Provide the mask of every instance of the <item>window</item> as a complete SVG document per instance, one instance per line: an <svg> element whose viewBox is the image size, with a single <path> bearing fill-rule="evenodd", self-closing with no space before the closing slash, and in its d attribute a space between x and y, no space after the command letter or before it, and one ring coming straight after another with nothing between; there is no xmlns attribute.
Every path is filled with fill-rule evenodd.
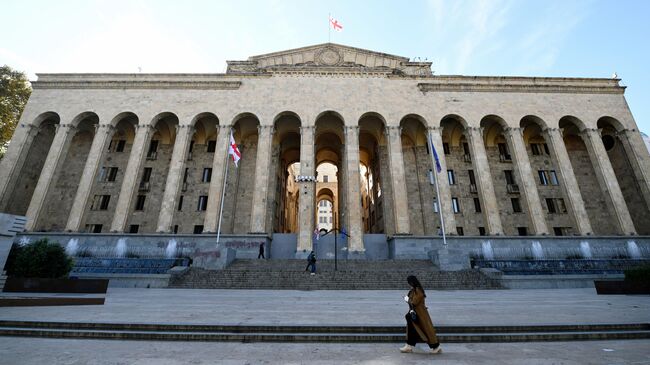
<svg viewBox="0 0 650 365"><path fill-rule="evenodd" d="M149 182L151 177L152 172L152 168L150 167L146 167L143 172L142 178L141 181L144 182Z"/></svg>
<svg viewBox="0 0 650 365"><path fill-rule="evenodd" d="M463 145L464 154L466 155L470 155L470 151L469 146L467 142L464 142Z"/></svg>
<svg viewBox="0 0 650 365"><path fill-rule="evenodd" d="M193 139L191 142L190 140L189 151L187 151L191 154L193 152L194 144L195 146L195 142Z"/></svg>
<svg viewBox="0 0 650 365"><path fill-rule="evenodd" d="M203 233L204 226L202 225L195 225L193 229L193 234L199 234Z"/></svg>
<svg viewBox="0 0 650 365"><path fill-rule="evenodd" d="M452 205L454 213L459 213L460 211L460 207L459 203L458 198L454 197L452 197Z"/></svg>
<svg viewBox="0 0 650 365"><path fill-rule="evenodd" d="M329 219L329 223L332 223L332 218L330 215Z"/></svg>
<svg viewBox="0 0 650 365"><path fill-rule="evenodd" d="M157 152L157 150L159 142L158 140L152 140L149 147L149 153L153 153Z"/></svg>
<svg viewBox="0 0 650 365"><path fill-rule="evenodd" d="M475 175L474 174L473 170L468 170L468 173L471 186L472 185L476 185Z"/></svg>
<svg viewBox="0 0 650 365"><path fill-rule="evenodd" d="M174 225L173 232L175 234L177 234L179 229L179 225Z"/></svg>
<svg viewBox="0 0 650 365"><path fill-rule="evenodd" d="M186 183L188 179L189 173L189 168L185 168L183 180L184 183Z"/></svg>
<svg viewBox="0 0 650 365"><path fill-rule="evenodd" d="M545 143L542 145L544 146L544 150L547 155L550 155L550 152L547 144Z"/></svg>
<svg viewBox="0 0 650 365"><path fill-rule="evenodd" d="M565 204L563 199L561 198L545 198L548 209L548 213L558 213L562 214L567 213L566 205Z"/></svg>
<svg viewBox="0 0 650 365"><path fill-rule="evenodd" d="M563 199L562 198L558 198L557 200L556 198L556 206L559 213L567 213L567 210Z"/></svg>
<svg viewBox="0 0 650 365"><path fill-rule="evenodd" d="M207 202L208 196L199 196L197 211L205 211L207 208Z"/></svg>
<svg viewBox="0 0 650 365"><path fill-rule="evenodd" d="M481 236L485 236L486 234L486 232L485 227L478 227L480 237Z"/></svg>
<svg viewBox="0 0 650 365"><path fill-rule="evenodd" d="M474 198L473 201L474 199L475 212L477 213L481 213L481 207L479 198Z"/></svg>
<svg viewBox="0 0 650 365"><path fill-rule="evenodd" d="M450 150L449 145L448 143L443 143L443 150L445 155L449 155L450 154Z"/></svg>
<svg viewBox="0 0 650 365"><path fill-rule="evenodd" d="M557 236L563 236L564 234L562 227L553 227L554 235Z"/></svg>
<svg viewBox="0 0 650 365"><path fill-rule="evenodd" d="M512 170L504 170L506 184L515 184L513 172Z"/></svg>
<svg viewBox="0 0 650 365"><path fill-rule="evenodd" d="M209 182L211 181L212 169L213 168L204 168L203 171L202 178L202 182L205 183Z"/></svg>
<svg viewBox="0 0 650 365"><path fill-rule="evenodd" d="M208 153L214 153L216 149L216 141L214 140L210 140L212 141L208 141L207 150Z"/></svg>
<svg viewBox="0 0 650 365"><path fill-rule="evenodd" d="M437 197L434 197L433 200L433 211L436 213L440 212L439 211Z"/></svg>
<svg viewBox="0 0 650 365"><path fill-rule="evenodd" d="M447 171L448 177L449 185L455 185L455 177L454 172L453 170L449 170Z"/></svg>
<svg viewBox="0 0 650 365"><path fill-rule="evenodd" d="M559 184L557 176L555 170L550 170L549 173L550 177L550 181L552 185L557 185Z"/></svg>
<svg viewBox="0 0 650 365"><path fill-rule="evenodd" d="M546 174L546 171L542 170L538 170L538 174L541 186L542 185L548 185L548 178Z"/></svg>
<svg viewBox="0 0 650 365"><path fill-rule="evenodd" d="M134 233L138 233L139 229L139 225L138 225L132 224L134 225L130 225L129 229L129 233L136 234Z"/></svg>
<svg viewBox="0 0 650 365"><path fill-rule="evenodd" d="M91 210L107 210L110 200L110 195L95 195L91 206Z"/></svg>
<svg viewBox="0 0 650 365"><path fill-rule="evenodd" d="M527 227L517 227L519 237L520 236L527 236Z"/></svg>
<svg viewBox="0 0 650 365"><path fill-rule="evenodd" d="M87 224L86 227L86 232L89 233L101 233L102 227L103 227L102 224Z"/></svg>
<svg viewBox="0 0 650 365"><path fill-rule="evenodd" d="M125 148L126 142L126 140L118 140L115 152L123 152Z"/></svg>
<svg viewBox="0 0 650 365"><path fill-rule="evenodd" d="M329 182L329 176L327 175L323 175L323 182Z"/></svg>
<svg viewBox="0 0 650 365"><path fill-rule="evenodd" d="M137 211L143 211L144 209L144 208L146 197L145 195L138 195L137 197L135 209Z"/></svg>
<svg viewBox="0 0 650 365"><path fill-rule="evenodd" d="M531 150L533 155L540 155L541 153L540 149L539 148L539 144L533 143L531 143Z"/></svg>
<svg viewBox="0 0 650 365"><path fill-rule="evenodd" d="M435 178L433 174L433 170L431 169L429 169L428 172L429 179L430 181L430 185L435 185Z"/></svg>
<svg viewBox="0 0 650 365"><path fill-rule="evenodd" d="M511 202L514 214L515 213L520 213L522 212L521 205L519 199L520 198L511 198Z"/></svg>
<svg viewBox="0 0 650 365"><path fill-rule="evenodd" d="M464 236L464 232L463 227L457 227L457 234L460 236Z"/></svg>
<svg viewBox="0 0 650 365"><path fill-rule="evenodd" d="M102 167L100 171L99 177L99 181L104 182L114 182L116 179L118 167Z"/></svg>
<svg viewBox="0 0 650 365"><path fill-rule="evenodd" d="M184 197L185 196L181 195L179 197L177 209L178 211L182 211Z"/></svg>
<svg viewBox="0 0 650 365"><path fill-rule="evenodd" d="M497 145L499 152L500 156L500 160L503 162L504 161L511 161L511 157L508 152L507 147L505 143L498 143Z"/></svg>
<svg viewBox="0 0 650 365"><path fill-rule="evenodd" d="M550 198L546 198L547 210L548 208L548 213L556 213L556 207L555 209L554 199Z"/></svg>

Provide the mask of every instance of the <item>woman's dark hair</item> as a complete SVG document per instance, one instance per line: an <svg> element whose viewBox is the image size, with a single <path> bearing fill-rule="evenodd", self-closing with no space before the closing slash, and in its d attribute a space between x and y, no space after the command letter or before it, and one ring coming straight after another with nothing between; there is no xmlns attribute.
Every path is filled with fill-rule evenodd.
<svg viewBox="0 0 650 365"><path fill-rule="evenodd" d="M407 280L408 284L414 288L419 288L422 292L425 298L426 296L425 292L421 284L417 278L415 276L411 275L407 277Z"/></svg>

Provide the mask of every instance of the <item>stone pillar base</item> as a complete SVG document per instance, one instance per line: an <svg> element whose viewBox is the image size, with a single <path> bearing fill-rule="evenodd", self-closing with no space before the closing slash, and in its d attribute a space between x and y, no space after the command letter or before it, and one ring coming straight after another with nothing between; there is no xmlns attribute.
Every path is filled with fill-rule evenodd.
<svg viewBox="0 0 650 365"><path fill-rule="evenodd" d="M429 256L434 264L442 271L457 271L470 269L470 263L469 258L464 250L455 249L451 249L447 247L443 247L429 252Z"/></svg>
<svg viewBox="0 0 650 365"><path fill-rule="evenodd" d="M355 251L348 251L347 258L349 260L366 260L366 254L365 250L357 250Z"/></svg>
<svg viewBox="0 0 650 365"><path fill-rule="evenodd" d="M221 270L227 267L235 260L236 254L236 250L224 247L213 250L197 253L193 260L192 267L202 268L208 270Z"/></svg>
<svg viewBox="0 0 650 365"><path fill-rule="evenodd" d="M306 260L309 255L311 251L309 250L298 250L300 251L296 251L295 256L296 259L301 259Z"/></svg>

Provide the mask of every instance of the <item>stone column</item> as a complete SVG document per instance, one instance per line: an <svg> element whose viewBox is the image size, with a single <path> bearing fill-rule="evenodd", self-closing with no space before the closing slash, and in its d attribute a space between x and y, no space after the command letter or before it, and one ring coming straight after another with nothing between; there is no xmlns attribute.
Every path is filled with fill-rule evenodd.
<svg viewBox="0 0 650 365"><path fill-rule="evenodd" d="M523 138L523 128L505 128L505 135L512 152L511 154L514 161L515 169L520 181L520 189L526 202L527 212L532 225L532 230L535 235L548 235L549 231L546 223L545 214L542 207L536 183L533 175L530 162Z"/></svg>
<svg viewBox="0 0 650 365"><path fill-rule="evenodd" d="M404 188L406 179L405 174L404 163L401 139L401 127L397 126L387 126L386 131L389 159L389 165L393 195L395 226L395 234L410 234L410 226L408 210L408 204L407 189Z"/></svg>
<svg viewBox="0 0 650 365"><path fill-rule="evenodd" d="M487 229L489 235L503 235L503 231L491 174L483 139L483 129L478 127L468 127L466 130L472 156L472 162L475 172L477 183L477 187L483 208Z"/></svg>
<svg viewBox="0 0 650 365"><path fill-rule="evenodd" d="M546 142L550 149L552 156L557 163L559 177L559 182L564 191L568 201L568 206L576 224L576 231L581 235L592 235L592 230L591 226L580 191L561 133L560 129L556 128L546 128L544 131Z"/></svg>
<svg viewBox="0 0 650 365"><path fill-rule="evenodd" d="M639 131L626 129L616 133L623 146L626 155L632 167L634 175L648 210L650 210L650 157L644 142L641 137Z"/></svg>
<svg viewBox="0 0 650 365"><path fill-rule="evenodd" d="M363 254L365 250L363 243L363 234L361 214L360 171L359 148L359 126L345 126L345 151L346 159L344 167L345 171L346 181L345 187L346 191L347 225L347 231L350 236L348 240L348 251L352 254Z"/></svg>
<svg viewBox="0 0 650 365"><path fill-rule="evenodd" d="M137 125L136 128L137 129L133 145L131 150L119 196L111 228L111 232L124 232L130 211L133 198L134 192L139 182L138 177L140 171L145 157L148 145L154 129L151 125Z"/></svg>
<svg viewBox="0 0 650 365"><path fill-rule="evenodd" d="M71 231L76 232L80 231L82 219L89 200L92 187L94 182L104 153L107 149L107 146L114 132L114 126L110 124L97 124L94 137L76 193L66 226L66 231Z"/></svg>
<svg viewBox="0 0 650 365"><path fill-rule="evenodd" d="M447 169L441 132L441 128L437 127L429 127L428 131L431 137L432 142L437 152L441 169L441 173L437 174L437 180L440 196L437 197L438 203L438 207L443 215L445 227L445 233L448 235L455 235L456 231L455 214L454 216L451 200L451 194L448 180L446 174ZM435 166L432 166L433 173L437 173Z"/></svg>
<svg viewBox="0 0 650 365"><path fill-rule="evenodd" d="M212 167L212 178L209 186L208 201L204 221L204 233L217 233L219 215L222 202L222 195L224 187L224 178L225 170L228 165L228 149L229 149L231 125L220 125L219 127Z"/></svg>
<svg viewBox="0 0 650 365"><path fill-rule="evenodd" d="M314 212L315 198L315 190L316 182L297 182L299 188L298 207L298 234L297 253L304 251L308 251L312 249L312 234L314 230L315 216ZM301 126L300 163L300 175L305 176L315 176L315 161L314 140L315 126Z"/></svg>
<svg viewBox="0 0 650 365"><path fill-rule="evenodd" d="M273 125L262 125L258 127L259 133L257 151L255 177L255 187L251 210L251 220L250 233L266 233L266 213L268 210L268 191L270 168L272 138L273 134Z"/></svg>
<svg viewBox="0 0 650 365"><path fill-rule="evenodd" d="M181 180L184 175L184 169L188 154L190 142L193 136L194 130L193 126L183 125L177 125L177 132L165 186L157 227L157 232L162 233L168 233L173 232L172 222L175 209L178 201L178 197L181 189Z"/></svg>
<svg viewBox="0 0 650 365"><path fill-rule="evenodd" d="M600 133L597 129L585 128L581 133L586 146L600 186L605 196L608 207L616 221L616 225L619 233L625 235L635 235L636 231L632 220L628 210L620 187L607 153L602 142Z"/></svg>
<svg viewBox="0 0 650 365"><path fill-rule="evenodd" d="M46 159L27 211L27 222L25 228L28 231L33 231L37 225L38 219L44 205L50 187L54 185L54 182L64 162L71 140L77 128L70 124L59 124L54 138Z"/></svg>
<svg viewBox="0 0 650 365"><path fill-rule="evenodd" d="M39 127L29 124L19 124L16 128L8 149L0 162L0 211L6 211L8 202L14 185L20 173L25 161L33 140L39 131Z"/></svg>

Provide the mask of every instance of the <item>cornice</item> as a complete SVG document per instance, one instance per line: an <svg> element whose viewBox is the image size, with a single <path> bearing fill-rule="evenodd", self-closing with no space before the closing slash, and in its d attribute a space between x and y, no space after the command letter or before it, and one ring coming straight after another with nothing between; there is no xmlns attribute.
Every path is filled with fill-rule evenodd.
<svg viewBox="0 0 650 365"><path fill-rule="evenodd" d="M529 93L563 93L604 94L624 94L626 86L619 86L619 79L586 78L547 78L525 77L474 77L452 76L436 76L429 78L430 82L421 82L416 85L422 93L433 92L506 92Z"/></svg>
<svg viewBox="0 0 650 365"><path fill-rule="evenodd" d="M241 81L166 81L144 80L133 81L119 80L94 81L86 80L60 80L56 81L38 81L32 82L32 89L189 89L212 90L235 90L239 89L242 83Z"/></svg>

